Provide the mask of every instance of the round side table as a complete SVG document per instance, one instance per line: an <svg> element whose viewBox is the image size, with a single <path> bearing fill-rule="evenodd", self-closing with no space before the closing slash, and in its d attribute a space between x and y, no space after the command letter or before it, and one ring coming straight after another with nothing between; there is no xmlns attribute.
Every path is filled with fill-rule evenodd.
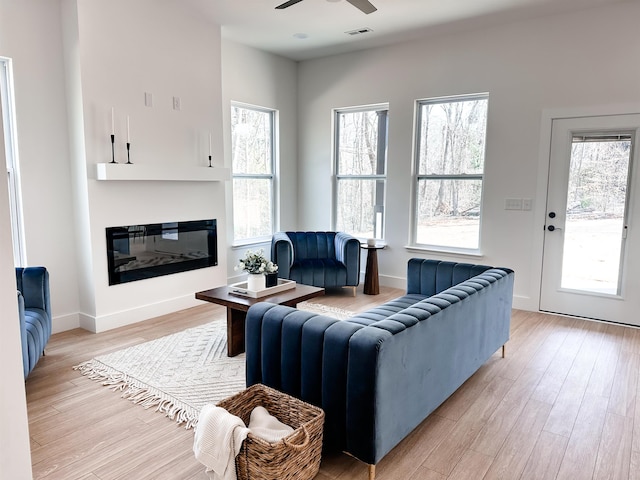
<svg viewBox="0 0 640 480"><path fill-rule="evenodd" d="M363 293L369 295L375 295L379 294L379 279L378 268L377 251L385 248L385 245L379 245L371 246L367 244L361 244L360 246L362 250L367 250L367 260L366 265L364 286Z"/></svg>

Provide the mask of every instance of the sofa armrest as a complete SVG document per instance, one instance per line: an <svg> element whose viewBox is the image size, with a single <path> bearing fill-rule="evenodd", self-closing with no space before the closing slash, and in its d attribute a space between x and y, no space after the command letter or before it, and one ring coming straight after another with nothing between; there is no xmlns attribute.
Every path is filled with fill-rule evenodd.
<svg viewBox="0 0 640 480"><path fill-rule="evenodd" d="M271 261L278 266L278 276L285 279L290 277L290 269L294 260L294 254L293 245L288 235L284 232L276 232L273 236L271 244Z"/></svg>
<svg viewBox="0 0 640 480"><path fill-rule="evenodd" d="M356 286L359 284L360 276L360 252L361 252L359 240L351 235L344 232L338 232L335 236L335 250L336 260L344 264L347 272L347 277L346 284Z"/></svg>

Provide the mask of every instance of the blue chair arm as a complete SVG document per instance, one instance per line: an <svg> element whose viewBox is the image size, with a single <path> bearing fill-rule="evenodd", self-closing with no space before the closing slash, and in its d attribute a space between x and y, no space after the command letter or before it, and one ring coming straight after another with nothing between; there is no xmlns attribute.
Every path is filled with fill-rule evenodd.
<svg viewBox="0 0 640 480"><path fill-rule="evenodd" d="M276 232L272 238L271 249L271 261L278 265L278 276L285 279L290 278L290 269L293 264L294 258L294 254L293 245L288 235L284 232Z"/></svg>
<svg viewBox="0 0 640 480"><path fill-rule="evenodd" d="M360 276L360 243L358 239L344 232L338 232L335 236L335 248L336 260L343 263L345 265L347 272L347 285L352 285L356 286L359 284Z"/></svg>

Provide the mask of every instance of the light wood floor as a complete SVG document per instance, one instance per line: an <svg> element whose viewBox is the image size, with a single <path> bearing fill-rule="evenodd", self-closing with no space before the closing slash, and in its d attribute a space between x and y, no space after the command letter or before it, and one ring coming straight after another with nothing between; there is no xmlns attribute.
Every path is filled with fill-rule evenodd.
<svg viewBox="0 0 640 480"><path fill-rule="evenodd" d="M638 379L640 368L640 330L570 318L514 310L511 335L505 360L496 354L447 401L377 465L378 480L507 479L640 479L640 400ZM208 480L202 465L195 460L192 451L193 434L158 413L134 405L75 371L70 367L94 356L149 340L210 321L213 317L225 315L222 306L204 305L98 335L77 329L52 336L45 355L26 382L34 478L99 480L126 479ZM324 457L317 480L367 479L367 466L341 453ZM335 292L313 301L358 312L401 295L402 291L382 287L380 296L365 296L360 289L355 299L346 292Z"/></svg>

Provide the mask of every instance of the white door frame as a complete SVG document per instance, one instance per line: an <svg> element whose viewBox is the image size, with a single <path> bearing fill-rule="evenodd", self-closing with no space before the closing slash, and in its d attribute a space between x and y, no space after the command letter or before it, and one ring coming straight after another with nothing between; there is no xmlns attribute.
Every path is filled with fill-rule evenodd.
<svg viewBox="0 0 640 480"><path fill-rule="evenodd" d="M541 114L540 133L540 139L538 153L538 170L536 194L536 200L534 204L533 249L531 253L531 267L529 281L530 298L517 297L517 308L533 311L540 311L540 297L542 277L543 248L544 244L544 227L546 223L546 202L547 194L551 145L552 123L554 119L640 113L640 103L597 105L585 107L550 109L543 109ZM519 272L516 271L516 279Z"/></svg>

